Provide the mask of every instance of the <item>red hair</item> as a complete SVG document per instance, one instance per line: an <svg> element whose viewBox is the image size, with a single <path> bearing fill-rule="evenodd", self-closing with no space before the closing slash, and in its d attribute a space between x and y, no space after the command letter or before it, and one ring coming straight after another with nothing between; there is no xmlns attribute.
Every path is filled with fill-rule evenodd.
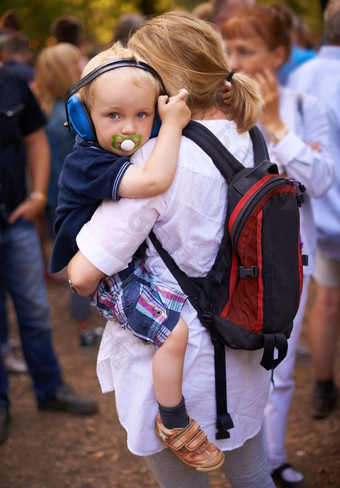
<svg viewBox="0 0 340 488"><path fill-rule="evenodd" d="M234 16L226 21L221 28L221 34L225 40L237 38L248 39L252 37L260 37L270 50L282 46L284 47L286 52L285 61L289 59L292 41L292 32L293 22L291 13L287 8L280 4L274 4L265 6L257 5L253 7L248 7L239 12Z"/></svg>

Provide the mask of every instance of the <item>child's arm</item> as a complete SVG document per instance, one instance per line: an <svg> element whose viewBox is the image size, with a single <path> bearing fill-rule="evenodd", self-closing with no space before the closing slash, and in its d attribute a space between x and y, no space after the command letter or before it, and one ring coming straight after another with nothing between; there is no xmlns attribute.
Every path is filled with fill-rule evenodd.
<svg viewBox="0 0 340 488"><path fill-rule="evenodd" d="M77 293L84 296L90 296L96 289L101 279L105 277L105 274L103 273L97 268L79 251L73 256L67 267L67 272L70 283Z"/></svg>
<svg viewBox="0 0 340 488"><path fill-rule="evenodd" d="M191 113L186 104L186 100L188 93L186 89L181 89L177 96L170 98L168 102L168 96L160 96L158 100L158 109L162 122L155 146L144 168L137 167L133 165L127 169L121 181L118 192L119 196L131 198L143 198L155 196L161 194L169 188L175 175L177 164L182 133L182 129L187 125L191 117Z"/></svg>

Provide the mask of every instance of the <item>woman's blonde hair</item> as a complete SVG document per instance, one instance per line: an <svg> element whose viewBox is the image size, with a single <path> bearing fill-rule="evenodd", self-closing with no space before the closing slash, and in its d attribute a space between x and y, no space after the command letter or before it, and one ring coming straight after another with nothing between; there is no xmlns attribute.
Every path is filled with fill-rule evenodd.
<svg viewBox="0 0 340 488"><path fill-rule="evenodd" d="M34 92L41 107L46 114L50 115L54 104L58 100L63 99L68 89L80 79L80 68L79 64L81 59L81 51L75 46L68 43L60 43L58 44L44 48L40 53L37 59L35 67L35 77Z"/></svg>
<svg viewBox="0 0 340 488"><path fill-rule="evenodd" d="M137 55L130 49L124 47L119 40L108 49L101 52L91 59L85 67L81 77L81 79L97 68L117 59L130 59L136 61L143 61L141 57ZM126 80L134 83L138 86L143 86L147 83L155 88L155 94L158 95L161 91L161 86L159 82L150 72L134 67L124 67L124 76ZM79 90L79 96L90 110L93 105L94 101L94 90L97 78L94 79ZM105 76L112 76L112 69L100 75L100 77Z"/></svg>
<svg viewBox="0 0 340 488"><path fill-rule="evenodd" d="M133 35L128 42L128 47L144 58L162 77L169 95L175 95L180 88L185 88L189 91L188 104L193 113L207 113L216 108L224 112L229 118L235 122L239 132L245 132L255 125L259 117L262 105L262 101L255 83L243 74L234 74L231 81L232 85L232 106L227 108L223 101L221 85L231 72L227 62L218 30L214 26L183 11L173 11L146 21Z"/></svg>

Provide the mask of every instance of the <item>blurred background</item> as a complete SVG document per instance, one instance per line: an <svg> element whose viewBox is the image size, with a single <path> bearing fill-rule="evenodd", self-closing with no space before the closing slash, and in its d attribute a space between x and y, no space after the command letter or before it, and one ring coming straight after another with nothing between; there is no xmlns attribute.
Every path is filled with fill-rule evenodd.
<svg viewBox="0 0 340 488"><path fill-rule="evenodd" d="M43 47L57 42L50 35L50 26L53 20L62 15L70 15L77 16L82 22L86 36L86 54L90 56L98 50L110 44L117 19L125 14L138 13L144 16L160 14L177 6L191 12L202 0L143 0L133 0L129 1L119 0L1 0L0 16L10 9L15 10L22 24L21 28L31 40L31 48L36 55ZM317 47L322 35L322 0L288 0L282 2L291 8L307 26L311 40ZM257 0L258 5L272 3L271 0Z"/></svg>

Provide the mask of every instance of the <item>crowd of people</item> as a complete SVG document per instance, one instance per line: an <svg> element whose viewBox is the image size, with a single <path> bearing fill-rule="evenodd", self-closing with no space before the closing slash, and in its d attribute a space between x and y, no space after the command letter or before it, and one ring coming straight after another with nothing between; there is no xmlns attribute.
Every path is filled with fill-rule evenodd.
<svg viewBox="0 0 340 488"><path fill-rule="evenodd" d="M340 0L329 0L324 7L324 32L319 44L311 45L302 20L282 4L259 5L253 0L212 0L199 5L190 13L178 9L149 19L139 14L125 15L118 20L112 38L113 46L90 58L85 50L85 37L80 20L73 16L61 16L50 25L55 44L41 49L34 63L28 40L13 10L2 17L0 29L0 392L0 445L8 439L10 419L8 376L11 372L30 373L38 408L89 416L99 411L94 399L77 393L65 381L53 346L46 287L50 280L70 280L70 319L75 320L82 346L93 346L101 339L96 372L103 392L114 391L119 420L127 433L129 451L144 458L156 482L163 488L209 487L209 471L221 469L233 488L256 487L309 488L303 473L289 463L285 447L289 411L294 390L294 369L310 284L314 280L315 297L308 326L309 348L313 370L310 417L322 420L335 410L338 394L335 378L335 365L340 318L340 115ZM228 439L215 439L215 396L213 347L207 330L202 326L193 307L147 237L152 229L180 268L190 276L205 276L211 268L222 237L227 201L226 181L196 144L181 134L190 119L202 123L245 167L255 165L249 130L256 123L266 140L270 158L282 176L300 181L306 189L300 214L302 247L309 260L303 271L303 289L286 356L272 374L260 366L261 351L226 350L228 406L235 425ZM7 300L10 296L15 307L24 361L16 358L11 348ZM105 329L92 327L94 306L107 321ZM69 129L64 128L66 94ZM146 254L141 260L139 252L146 239ZM123 361L113 359L125 350ZM54 247L51 266L50 242Z"/></svg>

